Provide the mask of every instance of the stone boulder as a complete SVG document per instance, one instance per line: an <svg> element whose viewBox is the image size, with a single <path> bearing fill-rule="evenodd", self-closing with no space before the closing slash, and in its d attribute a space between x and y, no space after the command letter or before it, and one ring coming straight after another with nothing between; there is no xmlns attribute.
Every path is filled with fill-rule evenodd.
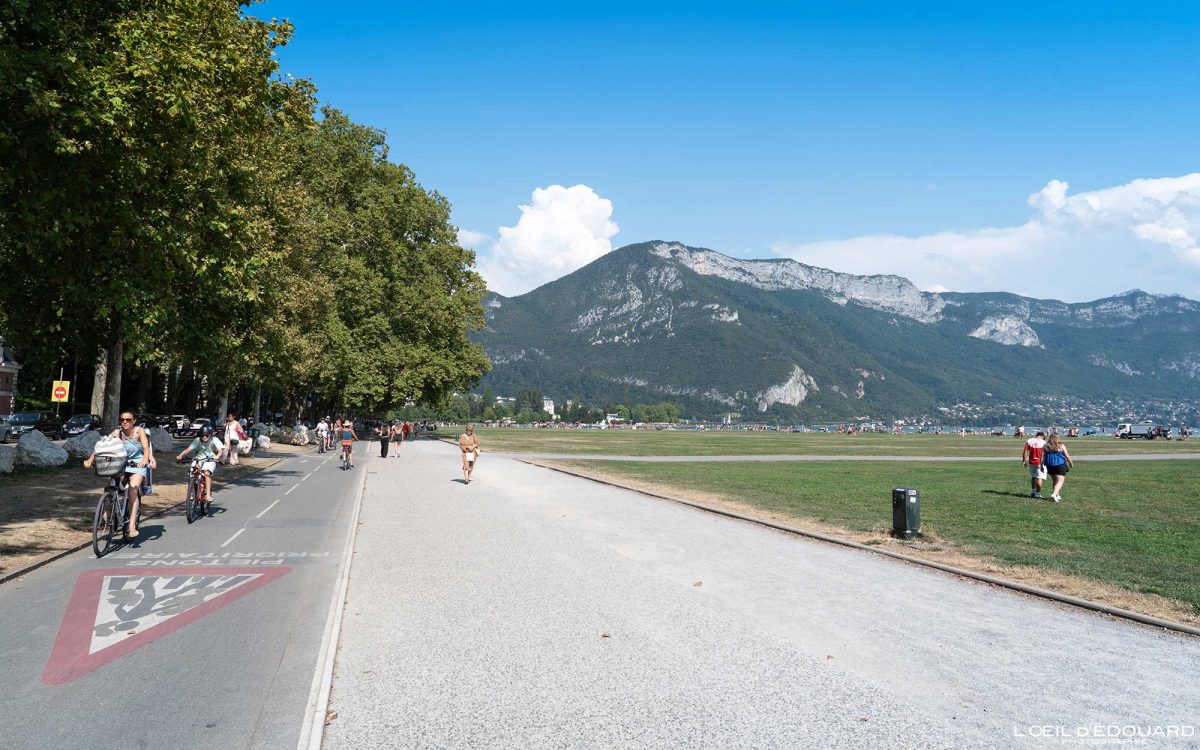
<svg viewBox="0 0 1200 750"><path fill-rule="evenodd" d="M154 428L147 431L153 452L157 453L162 452L172 452L174 449L174 439L167 430L159 428Z"/></svg>
<svg viewBox="0 0 1200 750"><path fill-rule="evenodd" d="M291 432L289 441L291 445L301 446L308 445L310 440L307 428L301 425L294 428Z"/></svg>
<svg viewBox="0 0 1200 750"><path fill-rule="evenodd" d="M261 435L255 439L255 445L256 449L269 449L271 446L271 438L266 435Z"/></svg>
<svg viewBox="0 0 1200 750"><path fill-rule="evenodd" d="M54 467L61 466L67 462L69 456L66 450L50 441L44 434L37 430L32 430L21 437L18 441L16 447L16 464L40 467Z"/></svg>
<svg viewBox="0 0 1200 750"><path fill-rule="evenodd" d="M79 458L87 458L94 450L96 444L101 437L101 433L96 430L89 430L72 437L65 441L63 448L72 456Z"/></svg>
<svg viewBox="0 0 1200 750"><path fill-rule="evenodd" d="M16 446L10 445L4 445L0 444L0 474L12 474L14 467L16 450Z"/></svg>

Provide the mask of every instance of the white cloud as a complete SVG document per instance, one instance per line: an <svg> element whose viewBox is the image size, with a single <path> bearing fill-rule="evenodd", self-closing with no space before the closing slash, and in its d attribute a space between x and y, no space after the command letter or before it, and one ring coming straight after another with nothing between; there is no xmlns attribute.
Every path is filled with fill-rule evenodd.
<svg viewBox="0 0 1200 750"><path fill-rule="evenodd" d="M942 232L914 237L879 235L801 244L775 243L770 247L776 254L836 270L863 274L892 273L908 277L921 288L966 291L1002 290L1069 300L1091 299L1138 286L1155 291L1181 292L1193 296L1200 294L1200 172L1174 178L1139 179L1119 186L1070 195L1068 182L1053 180L1027 199L1033 213L1027 222L1018 226Z"/></svg>
<svg viewBox="0 0 1200 750"><path fill-rule="evenodd" d="M515 227L499 227L499 238L487 252L481 252L478 265L491 290L509 296L523 293L580 268L612 250L611 238L618 233L619 227L611 218L613 210L611 201L602 198L590 187L580 184L569 188L558 185L534 189L530 204L520 206L521 216Z"/></svg>
<svg viewBox="0 0 1200 750"><path fill-rule="evenodd" d="M484 233L463 229L459 229L457 233L457 240L460 246L468 248L476 248L484 244L491 239L490 236Z"/></svg>

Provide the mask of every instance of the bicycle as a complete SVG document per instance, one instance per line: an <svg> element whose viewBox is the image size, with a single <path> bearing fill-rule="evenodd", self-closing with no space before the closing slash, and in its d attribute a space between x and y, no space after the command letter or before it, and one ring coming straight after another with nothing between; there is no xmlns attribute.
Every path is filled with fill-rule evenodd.
<svg viewBox="0 0 1200 750"><path fill-rule="evenodd" d="M344 471L353 467L350 463L350 446L344 445L342 448L342 464L341 468Z"/></svg>
<svg viewBox="0 0 1200 750"><path fill-rule="evenodd" d="M111 477L97 505L94 517L92 547L97 558L103 557L112 548L112 539L119 525L122 531L122 544L127 544L130 538L128 534L128 488L124 473ZM140 506L138 519L140 522Z"/></svg>
<svg viewBox="0 0 1200 750"><path fill-rule="evenodd" d="M327 449L327 437L318 433L318 450L319 454L325 453Z"/></svg>
<svg viewBox="0 0 1200 750"><path fill-rule="evenodd" d="M192 524L197 518L211 514L211 498L205 491L204 476L198 461L192 460L189 472L189 482L185 506L187 523Z"/></svg>

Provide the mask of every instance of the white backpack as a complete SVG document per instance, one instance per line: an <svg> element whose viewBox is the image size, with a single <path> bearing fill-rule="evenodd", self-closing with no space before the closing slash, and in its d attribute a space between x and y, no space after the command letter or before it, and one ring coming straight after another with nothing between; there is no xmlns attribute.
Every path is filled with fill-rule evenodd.
<svg viewBox="0 0 1200 750"><path fill-rule="evenodd" d="M95 457L93 466L96 474L105 477L116 476L124 471L128 459L124 442L113 434L100 438L95 447Z"/></svg>

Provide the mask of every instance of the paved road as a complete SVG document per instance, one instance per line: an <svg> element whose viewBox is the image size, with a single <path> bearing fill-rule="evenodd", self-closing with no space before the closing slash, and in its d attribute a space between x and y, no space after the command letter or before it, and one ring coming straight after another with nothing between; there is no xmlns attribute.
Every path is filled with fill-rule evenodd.
<svg viewBox="0 0 1200 750"><path fill-rule="evenodd" d="M1020 454L1013 456L943 456L863 455L775 454L723 455L661 455L657 456L631 455L559 453L493 452L498 455L527 460L579 460L681 463L704 462L804 462L837 461L930 462L1019 462ZM1072 457L1074 462L1099 461L1193 460L1200 460L1200 453L1168 453L1164 454L1103 454Z"/></svg>
<svg viewBox="0 0 1200 750"><path fill-rule="evenodd" d="M244 477L214 496L215 515L190 525L177 513L143 523L143 541L97 560L88 548L0 587L0 716L5 718L0 747L14 749L125 747L140 748L295 748L303 725L353 505L364 471L340 472L330 454L303 453Z"/></svg>
<svg viewBox="0 0 1200 750"><path fill-rule="evenodd" d="M405 446L402 459L370 460L331 704L339 713L325 734L325 748L838 748L1062 747L1057 741L1031 739L1031 733L1108 727L1200 724L1200 640L1157 631L856 551L812 541L531 466L497 454L484 453L472 485L459 484L456 448L427 441ZM1152 741L1139 747L1194 747L1194 739Z"/></svg>

